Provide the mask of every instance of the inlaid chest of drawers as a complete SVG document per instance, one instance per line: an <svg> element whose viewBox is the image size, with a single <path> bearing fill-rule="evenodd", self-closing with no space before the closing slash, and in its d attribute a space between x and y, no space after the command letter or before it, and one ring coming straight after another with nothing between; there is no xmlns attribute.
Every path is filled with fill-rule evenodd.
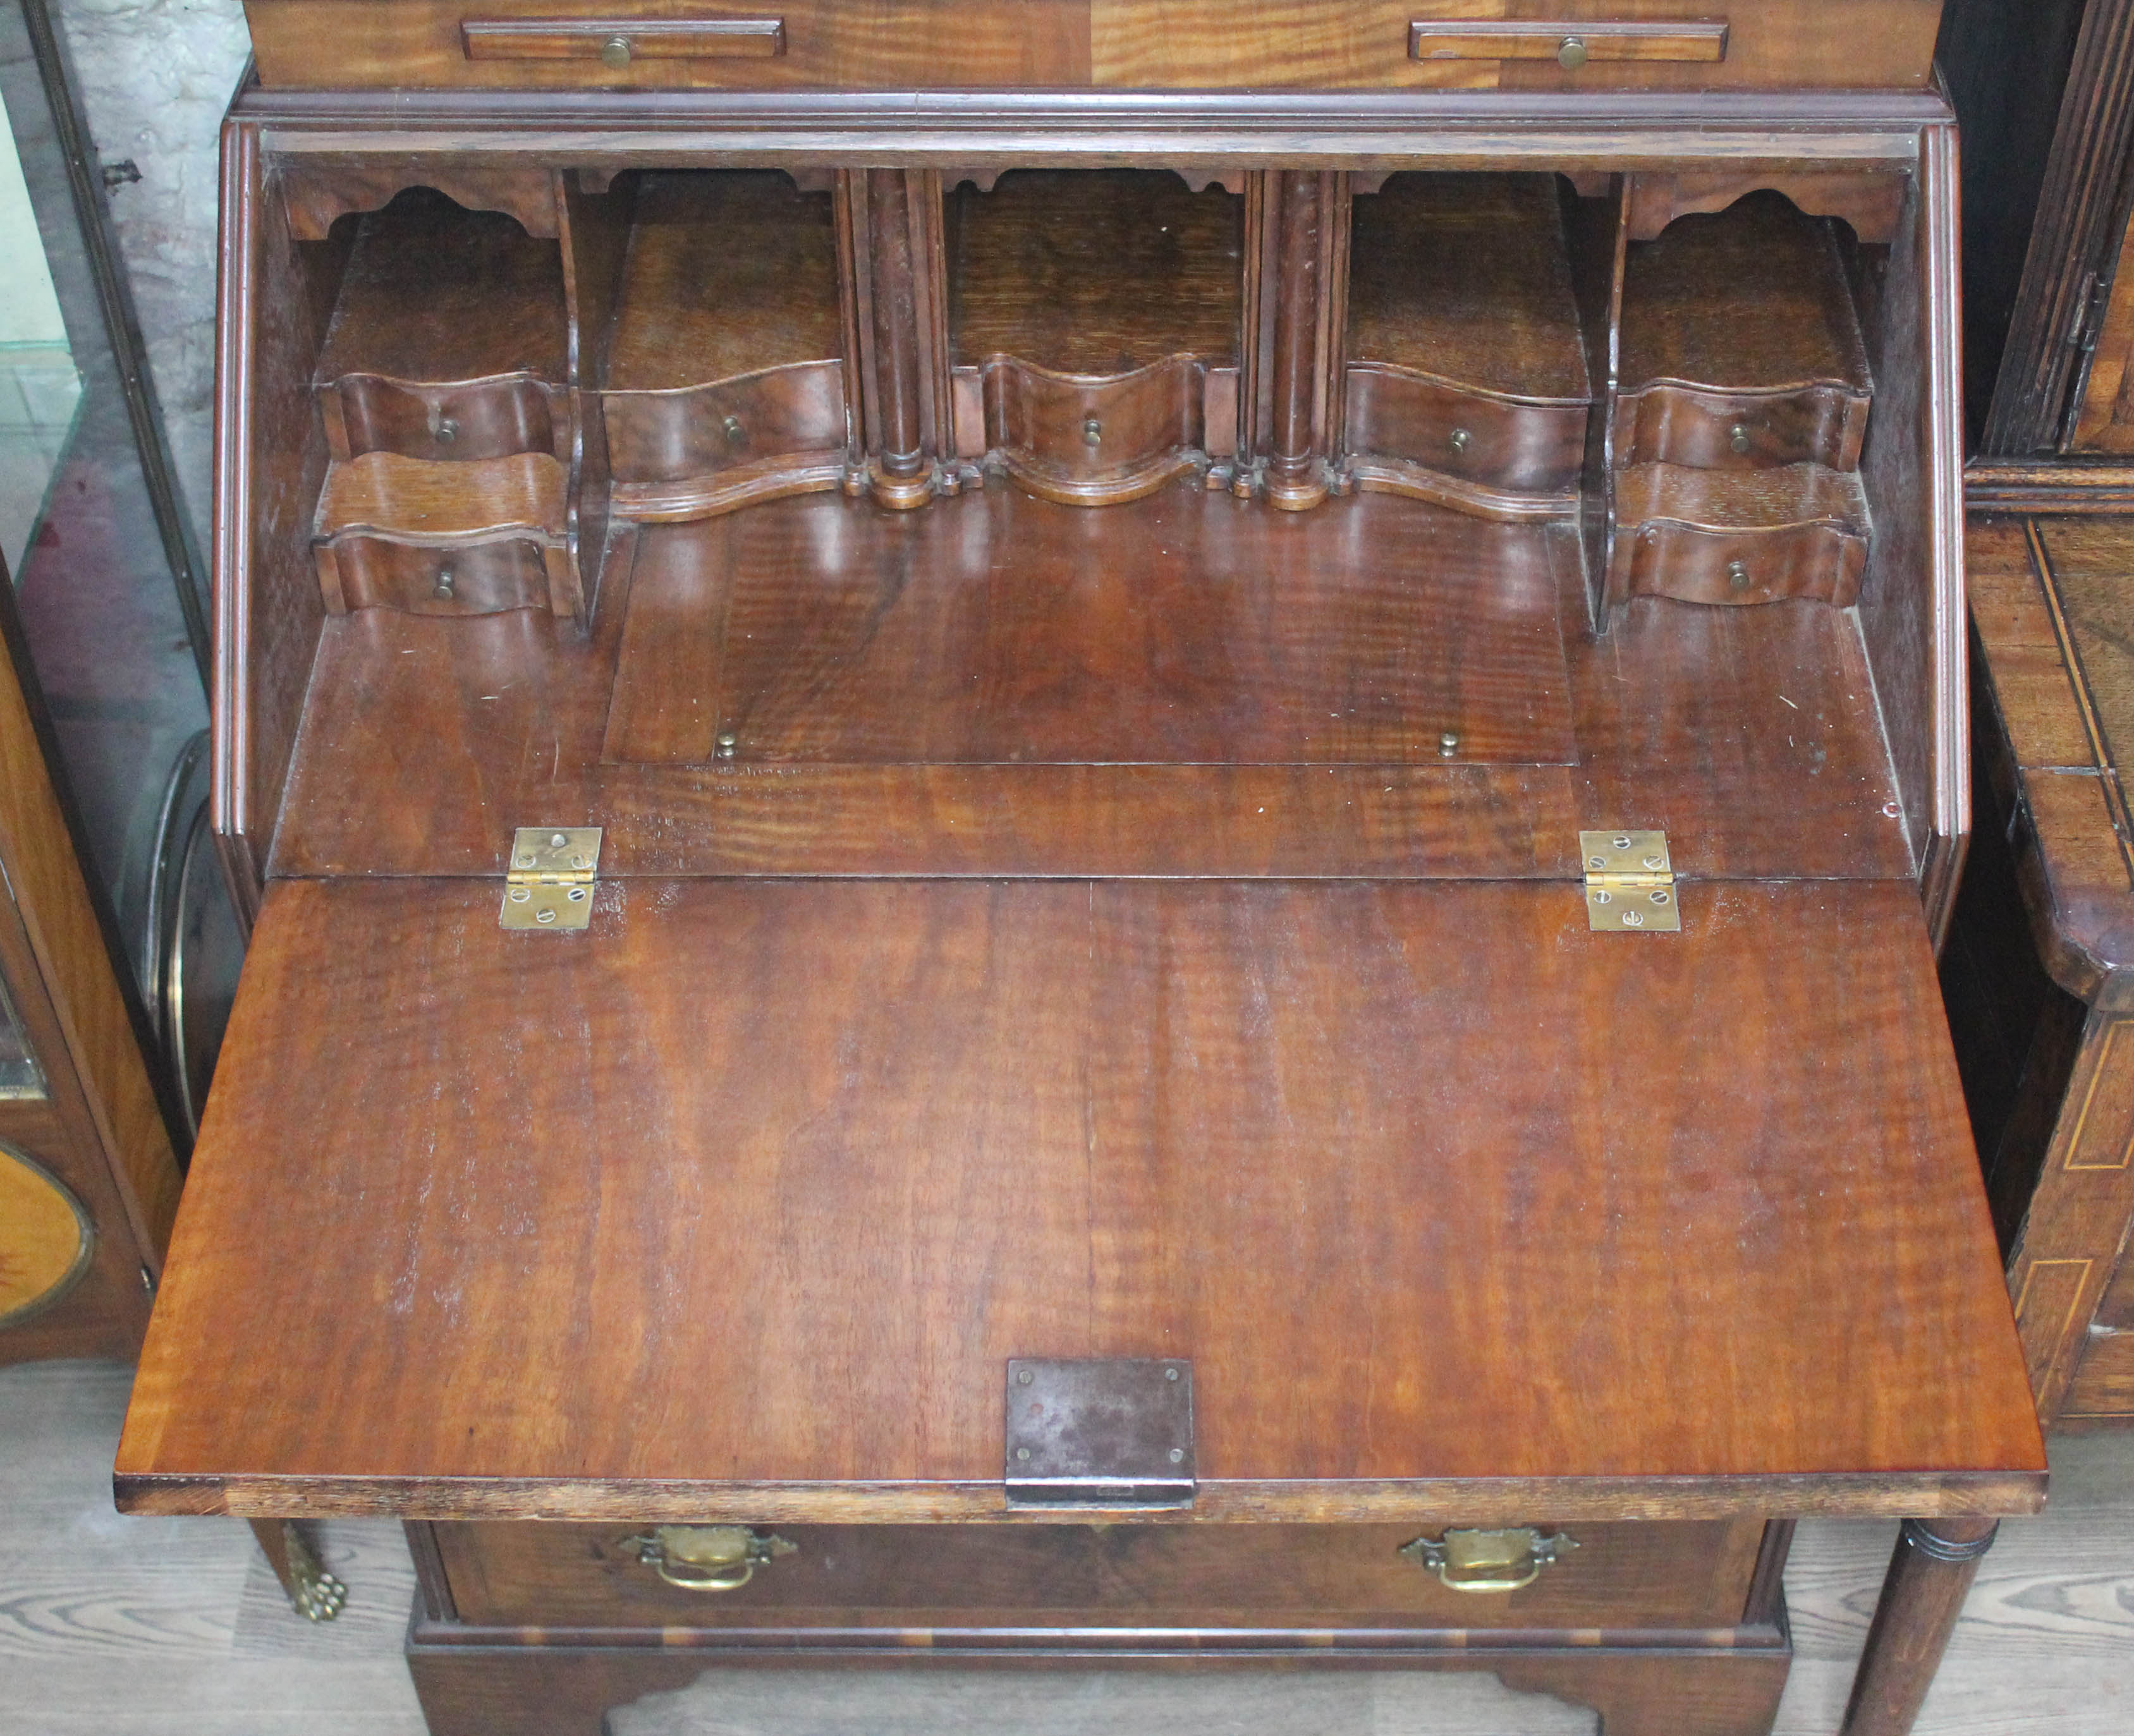
<svg viewBox="0 0 2134 1736"><path fill-rule="evenodd" d="M582 1732L744 1663L1364 1665L1470 1672L1600 1711L1610 1732L1767 1730L1789 1658L1779 1574L1794 1517L1842 1512L1909 1519L1851 1719L1854 1736L1906 1726L1995 1518L2035 1508L2044 1463L1934 982L1934 948L1966 834L1951 117L1927 82L1934 6L1278 7L1067 3L510 9L259 2L260 69L226 133L219 549L220 830L257 925L117 1472L134 1511L404 1515L423 1579L410 1656L433 1729Z"/></svg>

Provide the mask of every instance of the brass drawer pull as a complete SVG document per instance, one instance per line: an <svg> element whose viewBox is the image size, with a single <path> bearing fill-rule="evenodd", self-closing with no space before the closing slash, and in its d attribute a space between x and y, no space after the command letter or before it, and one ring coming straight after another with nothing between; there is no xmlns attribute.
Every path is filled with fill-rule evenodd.
<svg viewBox="0 0 2134 1736"><path fill-rule="evenodd" d="M638 60L780 57L786 51L782 18L679 20L616 18L529 18L466 19L461 25L463 51L466 60L597 60L610 69L624 70Z"/></svg>
<svg viewBox="0 0 2134 1736"><path fill-rule="evenodd" d="M1581 21L1509 21L1482 19L1411 22L1410 57L1422 61L1554 60L1567 71L1576 71L1591 62L1716 63L1725 60L1730 28L1725 21L1590 22Z"/></svg>
<svg viewBox="0 0 2134 1736"><path fill-rule="evenodd" d="M668 1525L621 1540L619 1547L633 1553L668 1584L686 1590L717 1593L736 1590L750 1583L757 1567L780 1556L796 1553L799 1546L775 1535L762 1536L746 1527L730 1525L698 1526Z"/></svg>
<svg viewBox="0 0 2134 1736"><path fill-rule="evenodd" d="M1576 1541L1562 1533L1546 1536L1531 1526L1502 1530L1449 1529L1438 1539L1421 1536L1400 1547L1399 1553L1437 1576L1451 1590L1474 1594L1509 1593L1532 1584L1544 1570L1578 1546Z"/></svg>

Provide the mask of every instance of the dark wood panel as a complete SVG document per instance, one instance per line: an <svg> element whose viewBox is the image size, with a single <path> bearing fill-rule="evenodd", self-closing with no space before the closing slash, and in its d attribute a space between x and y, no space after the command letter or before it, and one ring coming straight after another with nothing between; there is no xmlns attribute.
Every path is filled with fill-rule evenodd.
<svg viewBox="0 0 2134 1736"><path fill-rule="evenodd" d="M567 379L567 313L558 243L529 235L513 218L492 210L466 210L439 192L420 186L398 195L387 208L356 219L356 236L316 372L322 383L350 374L373 374L404 381L456 382L522 372L560 385Z"/></svg>
<svg viewBox="0 0 2134 1736"><path fill-rule="evenodd" d="M1621 377L1626 392L1660 379L1716 388L1767 389L1824 382L1864 397L1870 386L1861 327L1827 219L1807 217L1777 193L1755 193L1723 213L1681 217L1657 241L1633 243L1628 253L1623 316Z"/></svg>
<svg viewBox="0 0 2134 1736"><path fill-rule="evenodd" d="M799 519L756 515L714 546L731 554L722 592L706 602L723 618L723 649L712 708L741 763L1397 764L1441 760L1565 761L1574 755L1557 581L1547 532L1416 512L1383 514L1367 551L1349 542L1338 518L1299 523L1186 485L1148 498L1111 538L1079 513L1002 489L936 506L909 523L836 504ZM645 534L631 593L667 617L670 582L699 595L707 556L678 526ZM616 672L617 706L632 715L680 717L688 709L672 698L648 702L678 671L660 645L633 634ZM628 760L673 761L659 735L621 743L611 726L607 749Z"/></svg>
<svg viewBox="0 0 2134 1736"><path fill-rule="evenodd" d="M1005 354L1060 373L1106 375L1126 373L1178 354L1222 360L1238 354L1243 258L1241 199L1215 186L1195 193L1175 174L1152 171L1018 171L1001 175L989 192L965 182L949 190L947 206L948 322L953 360L967 365Z"/></svg>
<svg viewBox="0 0 2134 1736"><path fill-rule="evenodd" d="M691 1516L739 1497L765 1522L1002 1515L1001 1367L1008 1355L1182 1355L1195 1362L1200 1518L1395 1519L1374 1511L1682 1512L2022 1510L2036 1498L2044 1464L1914 895L1905 884L1712 883L1688 890L1681 937L1589 935L1581 899L1565 885L707 881L604 885L583 936L502 933L494 882L278 882L256 936L118 1458L121 1497L131 1508L483 1512L485 1490L525 1516ZM465 1090L379 1094L410 1055ZM1831 1064L1832 1010L1843 1010L1844 1065ZM317 1368L336 1370L335 1403L316 1403ZM299 1002L350 1016L292 1020Z"/></svg>
<svg viewBox="0 0 2134 1736"><path fill-rule="evenodd" d="M1462 1592L1447 1587L1400 1547L1443 1528L1419 1520L1408 1525L1202 1526L1094 1526L786 1527L776 1532L796 1550L765 1565L738 1590L709 1594L669 1585L608 1525L444 1524L436 1529L459 1618L475 1626L624 1628L879 1625L1176 1628L1249 1621L1325 1628L1397 1625L1485 1628L1576 1627L1716 1628L1741 1623L1765 1526L1760 1521L1575 1525L1570 1549L1526 1589L1508 1593ZM1544 1535L1561 1528L1535 1515Z"/></svg>
<svg viewBox="0 0 2134 1736"><path fill-rule="evenodd" d="M1379 191L1355 197L1352 224L1348 356L1354 360L1389 364L1458 384L1518 398L1584 403L1591 396L1578 306L1575 298L1556 178L1550 175L1407 174L1388 177Z"/></svg>
<svg viewBox="0 0 2134 1736"><path fill-rule="evenodd" d="M637 183L630 242L603 383L612 392L692 387L763 369L841 356L843 351L834 216L829 193L801 190L789 176L773 170L674 171L645 175Z"/></svg>

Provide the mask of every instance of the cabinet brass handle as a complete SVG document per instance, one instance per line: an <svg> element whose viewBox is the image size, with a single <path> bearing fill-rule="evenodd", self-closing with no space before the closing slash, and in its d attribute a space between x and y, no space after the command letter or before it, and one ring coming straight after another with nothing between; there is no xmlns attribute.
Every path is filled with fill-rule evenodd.
<svg viewBox="0 0 2134 1736"><path fill-rule="evenodd" d="M1537 1527L1494 1530L1448 1529L1441 1538L1419 1537L1400 1547L1399 1553L1437 1576L1451 1590L1474 1594L1509 1593L1532 1584L1544 1570L1579 1545L1565 1534L1543 1535Z"/></svg>
<svg viewBox="0 0 2134 1736"><path fill-rule="evenodd" d="M669 1526L622 1539L618 1546L653 1568L664 1582L688 1591L713 1593L736 1590L751 1581L757 1567L782 1555L796 1553L799 1546L777 1535L762 1536L743 1526Z"/></svg>
<svg viewBox="0 0 2134 1736"><path fill-rule="evenodd" d="M1094 447L1100 445L1103 436L1103 425L1100 418L1094 415L1085 417L1083 425L1083 436L1085 444Z"/></svg>
<svg viewBox="0 0 2134 1736"><path fill-rule="evenodd" d="M626 36L617 35L608 38L601 47L599 57L604 65L615 69L626 68L632 58L632 45Z"/></svg>
<svg viewBox="0 0 2134 1736"><path fill-rule="evenodd" d="M1566 70L1576 71L1586 65L1589 57L1589 51L1584 40L1576 36L1567 36L1560 44L1557 57L1560 65Z"/></svg>

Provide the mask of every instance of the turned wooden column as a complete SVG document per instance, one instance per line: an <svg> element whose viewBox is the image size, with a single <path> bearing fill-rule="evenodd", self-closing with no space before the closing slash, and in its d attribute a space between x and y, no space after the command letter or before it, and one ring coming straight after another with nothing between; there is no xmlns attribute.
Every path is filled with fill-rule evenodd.
<svg viewBox="0 0 2134 1736"><path fill-rule="evenodd" d="M889 169L856 171L845 188L847 220L852 229L852 266L856 331L861 345L860 381L866 455L866 487L879 504L900 509L920 506L936 492L941 480L939 460L953 447L944 433L947 408L940 177L933 171Z"/></svg>
<svg viewBox="0 0 2134 1736"><path fill-rule="evenodd" d="M1926 1696L1982 1560L1994 1540L1998 1524L1990 1519L1905 1520L1862 1656L1840 1736L1906 1736Z"/></svg>
<svg viewBox="0 0 2134 1736"><path fill-rule="evenodd" d="M1251 395L1256 427L1253 444L1268 502L1284 510L1302 510L1318 505L1330 492L1330 464L1338 436L1349 232L1346 176L1337 172L1277 171L1265 175L1260 195L1254 325L1259 335L1257 377Z"/></svg>

